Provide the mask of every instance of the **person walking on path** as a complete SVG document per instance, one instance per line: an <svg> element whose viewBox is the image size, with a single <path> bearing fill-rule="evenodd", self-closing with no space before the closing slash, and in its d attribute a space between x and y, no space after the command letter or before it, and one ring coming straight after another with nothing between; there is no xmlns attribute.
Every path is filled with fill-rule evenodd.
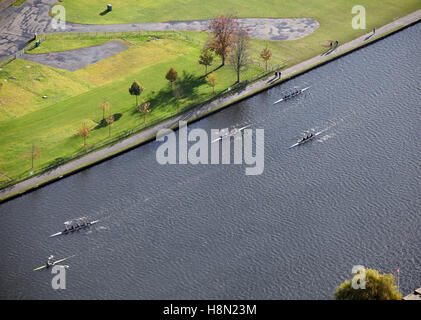
<svg viewBox="0 0 421 320"><path fill-rule="evenodd" d="M375 35L376 29L374 26L373 31L373 35Z"/></svg>

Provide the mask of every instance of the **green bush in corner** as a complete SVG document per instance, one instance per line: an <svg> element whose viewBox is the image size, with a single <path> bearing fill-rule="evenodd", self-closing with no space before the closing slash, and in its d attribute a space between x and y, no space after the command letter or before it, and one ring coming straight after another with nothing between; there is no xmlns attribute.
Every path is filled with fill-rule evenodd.
<svg viewBox="0 0 421 320"><path fill-rule="evenodd" d="M335 291L334 296L336 300L402 300L402 295L395 284L395 277L391 274L379 274L378 270L370 269L365 269L365 276L359 272L354 275L353 279L344 281ZM352 283L363 284L357 279L365 278L365 288L354 289Z"/></svg>

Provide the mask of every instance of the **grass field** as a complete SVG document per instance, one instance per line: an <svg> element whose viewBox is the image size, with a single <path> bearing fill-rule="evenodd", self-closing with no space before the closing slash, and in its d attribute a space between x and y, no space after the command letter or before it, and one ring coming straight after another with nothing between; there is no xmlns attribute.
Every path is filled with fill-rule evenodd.
<svg viewBox="0 0 421 320"><path fill-rule="evenodd" d="M107 14L101 15L105 8L106 3L100 0L63 0L60 4L66 8L66 21L88 24L105 24L186 20L209 19L224 13L232 13L242 18L293 18L308 17L316 19L320 24L320 28L310 35L300 40L284 42L277 42L272 48L282 46L284 51L290 51L286 56L290 63L301 60L301 50L305 49L304 55L312 51L316 55L320 50L320 44L327 40L338 40L340 44L349 41L373 29L373 27L378 27L421 8L421 2L417 0L273 0L246 0L215 0L211 1L193 0L112 0L113 10ZM354 5L363 5L366 9L366 30L354 30L351 26L352 15L351 11Z"/></svg>
<svg viewBox="0 0 421 320"><path fill-rule="evenodd" d="M409 12L419 5L419 1L413 0L396 1L392 0L263 0L215 0L211 1L191 0L112 0L113 10L106 14L100 15L106 8L106 2L99 0L65 0L60 2L66 9L66 17L68 21L81 23L94 24L121 23L146 22L204 19L211 18L217 15L228 12L236 14L240 17L267 17L271 18L288 17L312 17L318 19L324 26L333 24L337 26L349 21L350 26L351 10L354 5L363 5L366 9L368 17L368 28L372 28L376 23L387 17L393 19L395 15L407 10Z"/></svg>
<svg viewBox="0 0 421 320"><path fill-rule="evenodd" d="M207 34L198 32L166 33L162 32L135 36L129 33L119 35L114 38L70 35L51 35L30 53L54 52L102 44L113 39L124 41L129 49L117 55L75 72L64 71L22 60L15 60L0 70L0 80L3 85L0 89L0 182L7 179L4 175L14 177L30 170L30 160L23 158L34 141L42 150L42 158L35 161L35 166L40 167L56 159L69 156L83 149L83 140L75 134L82 122L86 122L92 130L88 144L93 145L108 138L108 128L101 126L102 114L100 103L106 98L111 104L111 113L117 117L110 135L115 136L143 123L143 117L135 109L135 98L129 95L128 88L134 79L143 84L145 89L140 98L152 102L148 122L159 119L193 102L212 96L212 89L206 84L203 76L204 68L196 63ZM282 64L286 61L291 66L327 50L321 45L328 40L338 40L342 44L368 31L366 30L352 30L351 25L351 9L354 4L363 4L367 10L367 29L382 25L421 7L420 1L404 0L399 2L371 0L351 1L302 0L268 1L263 5L255 0L248 0L246 5L237 0L231 0L207 2L195 0L113 1L113 11L105 15L99 15L105 3L95 0L64 0L68 19L84 23L122 23L210 18L225 12L235 12L242 17L314 17L320 22L321 27L308 37L293 41L267 41L256 39L251 40L254 63L241 79L251 78L264 71L258 54L267 44L273 53L272 65ZM221 91L235 83L235 74L228 65L216 71L219 81L215 91ZM173 66L180 75L181 98L175 99L164 73ZM152 36L161 39L150 41ZM218 58L213 67L219 64Z"/></svg>
<svg viewBox="0 0 421 320"><path fill-rule="evenodd" d="M135 97L129 95L128 89L134 78L146 87L139 100L151 100L151 111L147 116L148 121L161 118L192 102L212 95L212 89L204 82L204 68L196 63L201 49L201 45L181 39L166 38L147 42L141 39L130 43L129 50L72 73L21 60L16 60L3 68L0 74L4 84L2 88L1 103L2 120L0 124L2 135L0 142L0 172L12 177L30 169L30 161L24 157L33 142L42 148L42 158L35 161L37 168L55 159L71 155L83 148L83 140L75 134L83 121L93 130L87 144L91 145L108 138L108 128L100 126L102 115L100 104L105 98L111 105L110 112L118 118L110 132L114 136L143 123L143 116L135 110ZM177 102L165 76L166 71L173 66L178 71L180 79L179 85L183 90ZM235 74L230 68L226 67L216 71L219 81L215 91L220 91L235 83ZM244 76L249 78L263 71L260 67L252 66ZM4 82L4 77L10 78L11 74L17 79ZM46 101L39 97L44 94L50 96ZM48 103L49 98L61 100ZM14 103L7 102L9 98L14 99ZM215 61L215 67L219 65L221 61ZM41 77L41 81L33 81Z"/></svg>

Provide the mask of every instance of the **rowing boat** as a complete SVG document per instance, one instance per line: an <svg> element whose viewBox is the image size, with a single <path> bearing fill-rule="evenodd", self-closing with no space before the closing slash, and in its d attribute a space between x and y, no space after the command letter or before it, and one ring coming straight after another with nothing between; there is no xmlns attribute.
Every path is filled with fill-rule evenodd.
<svg viewBox="0 0 421 320"><path fill-rule="evenodd" d="M274 102L273 104L276 104L280 102L288 100L296 96L309 89L311 87L308 87L304 88L295 93L292 93L292 94L288 96L284 96L284 97Z"/></svg>
<svg viewBox="0 0 421 320"><path fill-rule="evenodd" d="M296 147L305 143L311 140L325 131L326 131L326 129L321 131L320 131L314 134L310 137L304 140L301 140L294 144L289 147L289 149Z"/></svg>
<svg viewBox="0 0 421 320"><path fill-rule="evenodd" d="M211 142L212 143L216 142L227 137L230 137L235 135L241 132L245 129L251 126L252 125L248 125L238 129L236 128L223 135L216 139Z"/></svg>
<svg viewBox="0 0 421 320"><path fill-rule="evenodd" d="M47 264L37 268L33 269L33 271L37 271L45 268L48 268L62 262L67 260L75 256L76 255L72 255L72 256L61 259L58 260L49 265L47 265Z"/></svg>
<svg viewBox="0 0 421 320"><path fill-rule="evenodd" d="M81 225L77 227L75 227L71 229L70 228L65 230L61 232L59 232L49 236L49 237L53 237L70 233L71 232L77 231L82 229L90 227L90 226L99 222L99 220L94 220L96 221L89 222L85 225Z"/></svg>

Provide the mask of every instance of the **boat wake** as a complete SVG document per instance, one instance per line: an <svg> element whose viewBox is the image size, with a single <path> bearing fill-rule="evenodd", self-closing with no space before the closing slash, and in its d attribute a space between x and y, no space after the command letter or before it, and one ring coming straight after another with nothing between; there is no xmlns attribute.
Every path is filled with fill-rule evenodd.
<svg viewBox="0 0 421 320"><path fill-rule="evenodd" d="M328 134L321 137L317 140L318 143L322 143L334 137L335 135L333 132L332 134Z"/></svg>

